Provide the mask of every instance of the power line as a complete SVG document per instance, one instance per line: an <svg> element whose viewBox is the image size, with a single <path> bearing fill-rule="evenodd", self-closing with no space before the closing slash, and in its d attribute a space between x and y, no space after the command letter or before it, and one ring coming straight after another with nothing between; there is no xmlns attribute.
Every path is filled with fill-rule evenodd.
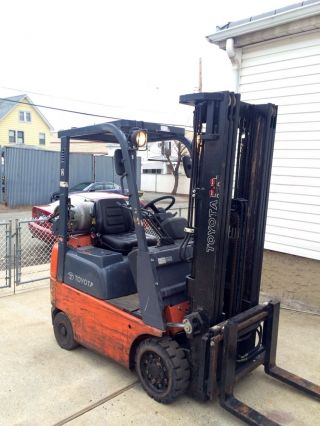
<svg viewBox="0 0 320 426"><path fill-rule="evenodd" d="M120 119L117 117L108 116L79 111L66 109L62 108L49 106L26 102L13 100L12 99L4 98L0 98L1 101L5 101L14 103L18 104L29 105L36 107L65 112L83 115L95 117L117 120Z"/></svg>
<svg viewBox="0 0 320 426"><path fill-rule="evenodd" d="M100 106L112 108L121 108L124 106L118 105L112 105L101 103L85 100L83 99L79 99L55 95L41 92L26 90L15 88L3 86L1 86L1 89L16 91L23 93L32 94L41 96L54 98L58 99L62 99L68 101L83 103Z"/></svg>
<svg viewBox="0 0 320 426"><path fill-rule="evenodd" d="M121 120L124 118L103 115L80 111L73 110L45 105L38 104L20 101L10 99L6 98L0 98L0 101L5 101L14 103L18 104L29 105L36 107L41 108L63 112L71 113L75 114L88 116L100 118L104 118L112 120ZM186 128L192 128L192 126L179 124L159 123L159 124L167 126L181 127Z"/></svg>
<svg viewBox="0 0 320 426"><path fill-rule="evenodd" d="M21 93L26 94L32 94L40 96L58 99L75 102L82 103L99 106L110 108L123 108L126 106L124 105L113 105L97 102L87 100L83 99L79 99L70 97L59 96L48 93L39 92L35 91L27 90L16 88L9 87L5 86L1 86L0 88L2 89L21 92ZM162 113L165 111L160 111L141 108L137 108L138 111L145 111L157 113ZM191 127L193 126L184 125L180 125L178 126L187 127Z"/></svg>

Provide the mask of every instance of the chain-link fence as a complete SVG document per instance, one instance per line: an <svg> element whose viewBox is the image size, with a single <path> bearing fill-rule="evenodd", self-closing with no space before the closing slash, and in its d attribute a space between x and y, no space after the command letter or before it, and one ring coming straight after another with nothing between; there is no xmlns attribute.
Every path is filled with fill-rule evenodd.
<svg viewBox="0 0 320 426"><path fill-rule="evenodd" d="M151 218L146 212L145 214L143 224L144 224L144 228L146 233L153 236L157 238L158 242L160 241L162 232L161 231L161 227L160 222L159 222L152 220L152 212L150 211ZM171 209L170 208L170 213L178 217L182 217L187 218L188 211L188 207L179 207Z"/></svg>
<svg viewBox="0 0 320 426"><path fill-rule="evenodd" d="M32 220L10 220L6 222L0 222L0 295L14 293L18 289L22 289L47 283L50 276L50 260L52 248L55 238L51 231L51 224L45 217ZM184 207L169 210L179 216L186 217L188 209ZM149 224L145 221L145 228L147 233L157 235L154 229L150 228Z"/></svg>
<svg viewBox="0 0 320 426"><path fill-rule="evenodd" d="M32 283L37 284L45 280L49 279L50 263L51 252L54 241L51 231L51 225L45 220L38 219L36 220L16 220L15 226L16 230L15 249L14 257L15 261L15 278L14 276L15 286L21 286Z"/></svg>
<svg viewBox="0 0 320 426"><path fill-rule="evenodd" d="M11 220L7 222L1 222L0 225L0 289L9 289L11 286L12 262L12 225Z"/></svg>
<svg viewBox="0 0 320 426"><path fill-rule="evenodd" d="M16 290L25 288L25 285L34 286L48 282L49 278L51 250L54 242L54 238L51 232L51 226L46 220L20 220L16 219L15 221L0 222L0 295L14 294Z"/></svg>

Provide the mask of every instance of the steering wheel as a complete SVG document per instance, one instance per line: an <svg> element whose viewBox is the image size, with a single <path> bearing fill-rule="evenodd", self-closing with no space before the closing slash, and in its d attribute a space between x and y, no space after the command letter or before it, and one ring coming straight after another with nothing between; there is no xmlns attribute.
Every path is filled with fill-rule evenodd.
<svg viewBox="0 0 320 426"><path fill-rule="evenodd" d="M154 213L159 213L159 209L157 208L155 204L161 201L166 200L170 200L170 203L163 209L166 211L167 211L174 205L175 201L176 201L174 196L161 196L151 201L145 205L144 204L144 209L150 208L152 209Z"/></svg>

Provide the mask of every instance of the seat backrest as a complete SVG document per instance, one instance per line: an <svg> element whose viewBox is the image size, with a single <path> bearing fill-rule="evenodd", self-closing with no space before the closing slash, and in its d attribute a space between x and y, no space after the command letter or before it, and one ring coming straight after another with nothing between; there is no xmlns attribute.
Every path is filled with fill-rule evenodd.
<svg viewBox="0 0 320 426"><path fill-rule="evenodd" d="M108 199L101 199L96 201L94 205L93 214L95 218L95 231L101 235L112 234L117 234L129 232L134 229L134 225L131 211L127 206L125 200L114 198Z"/></svg>
<svg viewBox="0 0 320 426"><path fill-rule="evenodd" d="M187 221L185 218L181 217L170 217L161 222L161 227L169 236L175 240L178 239L183 239L186 235L184 230L187 225Z"/></svg>

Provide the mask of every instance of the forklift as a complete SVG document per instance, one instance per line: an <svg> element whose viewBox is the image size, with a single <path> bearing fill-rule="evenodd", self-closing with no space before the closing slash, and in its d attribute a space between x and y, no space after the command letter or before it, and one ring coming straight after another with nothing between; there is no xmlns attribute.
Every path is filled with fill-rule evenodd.
<svg viewBox="0 0 320 426"><path fill-rule="evenodd" d="M53 218L53 232L58 236L52 252L50 281L53 329L58 344L68 351L80 344L113 359L128 368L135 370L146 393L158 402L170 403L185 393L204 401L218 398L222 406L247 424L272 426L278 424L234 397L234 387L237 380L263 364L265 373L319 400L320 387L277 366L276 357L280 304L276 301L260 304L259 299L268 200L277 114L277 108L274 104L254 105L240 101L240 95L229 92L183 94L179 102L194 108L194 135L191 143L186 137L184 129L153 123L122 120L58 132L61 139L59 215ZM146 149L147 144L173 140L180 141L190 153L183 158L184 171L190 179L188 218L178 217L171 211L175 201L174 196L160 197L146 204L139 200L137 180L137 150ZM71 139L119 144L114 154L114 168L122 183L127 182L128 197L117 195L107 198L85 200L79 205L73 205L68 196L69 176L69 148Z"/></svg>

